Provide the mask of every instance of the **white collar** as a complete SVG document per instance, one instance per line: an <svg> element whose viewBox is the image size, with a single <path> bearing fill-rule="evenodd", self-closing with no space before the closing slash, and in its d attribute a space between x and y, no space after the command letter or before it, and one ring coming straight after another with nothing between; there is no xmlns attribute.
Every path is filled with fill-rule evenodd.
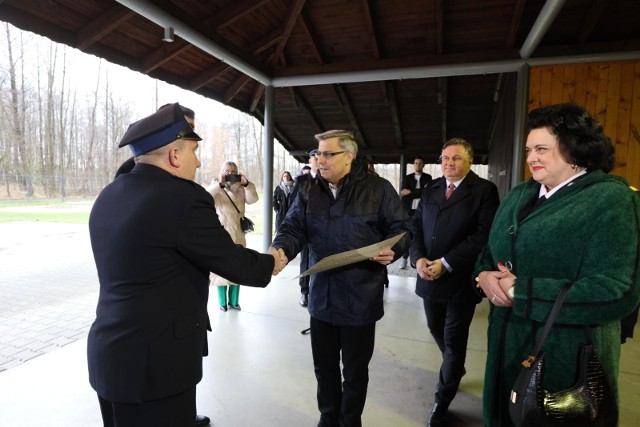
<svg viewBox="0 0 640 427"><path fill-rule="evenodd" d="M541 185L539 193L539 197L546 196L547 200L549 198L564 186L570 184L574 180L579 177L587 173L586 169L581 170L583 171L577 173L573 176L556 186L551 190L547 190L545 185Z"/></svg>

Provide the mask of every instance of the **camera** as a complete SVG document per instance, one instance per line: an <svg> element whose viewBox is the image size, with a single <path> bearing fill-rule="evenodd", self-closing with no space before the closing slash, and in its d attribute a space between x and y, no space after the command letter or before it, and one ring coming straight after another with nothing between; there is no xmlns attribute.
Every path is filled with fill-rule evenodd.
<svg viewBox="0 0 640 427"><path fill-rule="evenodd" d="M229 183L233 183L240 182L241 180L241 175L237 174L227 174L225 177L225 181Z"/></svg>

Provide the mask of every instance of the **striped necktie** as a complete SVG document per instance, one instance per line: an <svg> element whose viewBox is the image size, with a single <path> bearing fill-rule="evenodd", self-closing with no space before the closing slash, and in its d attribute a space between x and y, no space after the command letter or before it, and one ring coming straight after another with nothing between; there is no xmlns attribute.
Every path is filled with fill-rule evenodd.
<svg viewBox="0 0 640 427"><path fill-rule="evenodd" d="M451 197L455 189L455 185L452 183L450 184L449 184L447 192L445 198L447 201Z"/></svg>

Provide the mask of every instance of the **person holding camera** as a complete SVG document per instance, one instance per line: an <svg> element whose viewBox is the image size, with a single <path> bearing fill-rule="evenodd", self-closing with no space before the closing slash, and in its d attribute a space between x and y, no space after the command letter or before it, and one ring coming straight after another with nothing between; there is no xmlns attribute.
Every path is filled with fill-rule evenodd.
<svg viewBox="0 0 640 427"><path fill-rule="evenodd" d="M246 247L246 239L239 220L245 215L245 204L252 204L258 201L258 195L254 184L249 181L245 175L239 172L237 164L231 161L227 161L222 166L219 178L214 179L207 190L213 197L217 214L223 227L229 234L235 243ZM210 283L218 287L219 309L226 312L229 308L237 310L241 310L239 303L239 285L211 272Z"/></svg>

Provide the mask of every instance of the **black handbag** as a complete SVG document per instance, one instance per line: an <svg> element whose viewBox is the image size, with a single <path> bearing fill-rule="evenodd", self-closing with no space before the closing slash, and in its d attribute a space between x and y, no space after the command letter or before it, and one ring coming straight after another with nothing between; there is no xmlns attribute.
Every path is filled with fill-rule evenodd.
<svg viewBox="0 0 640 427"><path fill-rule="evenodd" d="M254 231L254 225L253 221L243 215L242 215L240 219L240 226L242 231L246 234ZM234 207L238 213L241 213L229 195L226 191L227 190L222 189L222 190L227 196Z"/></svg>
<svg viewBox="0 0 640 427"><path fill-rule="evenodd" d="M244 233L248 233L254 231L254 223L248 218L244 216L240 218L240 222L241 228Z"/></svg>
<svg viewBox="0 0 640 427"><path fill-rule="evenodd" d="M571 427L594 426L618 426L618 409L611 388L593 347L590 327L584 326L586 341L582 346L578 362L578 374L575 384L568 389L550 393L543 386L545 354L540 351L558 314L570 285L566 285L560 292L550 313L547 318L542 332L535 345L531 356L522 362L523 367L515 382L510 394L509 409L510 417L516 427L536 427L559 426Z"/></svg>

